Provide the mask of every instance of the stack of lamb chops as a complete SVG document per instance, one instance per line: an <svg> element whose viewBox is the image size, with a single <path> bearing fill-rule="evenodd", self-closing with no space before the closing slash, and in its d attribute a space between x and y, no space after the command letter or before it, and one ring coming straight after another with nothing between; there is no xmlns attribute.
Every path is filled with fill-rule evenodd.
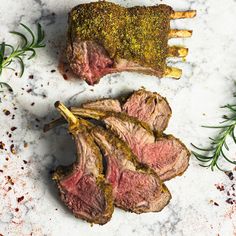
<svg viewBox="0 0 236 236"><path fill-rule="evenodd" d="M161 211L169 202L172 196L163 182L183 173L188 167L190 153L182 142L173 136L164 134L163 132L167 126L171 113L171 109L166 100L158 94L141 89L133 93L127 100L122 102L116 99L104 99L84 104L79 108L77 107L66 108L62 103L56 101L55 105L63 117L56 120L45 126L45 131L59 124L65 123L67 121L69 125L68 129L73 136L76 144L78 157L75 163L68 167L60 166L53 172L53 178L57 183L62 201L71 209L75 216L92 223L103 224L107 223L111 218L114 209L114 205L125 210L137 213ZM99 120L105 127L99 125L92 120Z"/></svg>

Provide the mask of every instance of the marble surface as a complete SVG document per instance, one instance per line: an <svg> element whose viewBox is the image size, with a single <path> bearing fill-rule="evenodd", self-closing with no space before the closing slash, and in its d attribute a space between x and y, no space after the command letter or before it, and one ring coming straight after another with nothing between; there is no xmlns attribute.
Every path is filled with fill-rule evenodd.
<svg viewBox="0 0 236 236"><path fill-rule="evenodd" d="M195 9L199 12L197 18L190 20L179 20L172 23L173 27L193 29L194 33L192 38L183 40L170 40L171 44L175 43L188 46L190 52L186 62L176 60L172 63L183 69L183 77L178 81L167 79L160 80L154 77L133 73L124 73L105 76L100 83L92 87L79 80L65 81L57 69L59 57L63 50L67 21L67 13L73 6L86 1L64 0L33 0L9 1L0 0L0 41L16 43L16 37L9 34L9 30L18 30L20 21L31 26L38 20L46 31L47 47L38 51L38 56L34 59L26 62L26 72L21 79L11 71L4 71L1 80L9 82L13 89L13 93L6 92L1 93L0 113L1 117L0 128L1 132L0 141L6 145L0 151L0 235L19 236L63 235L110 236L130 235L139 236L231 236L236 235L236 206L227 203L227 190L231 195L236 192L230 187L235 182L236 174L233 170L234 180L230 180L226 174L218 171L212 172L199 166L198 161L192 156L188 170L184 175L166 183L171 192L173 197L170 203L162 212L137 215L116 209L110 222L103 226L91 225L75 218L63 205L59 200L56 188L50 177L50 170L59 164L69 164L75 159L75 151L73 143L65 128L61 127L44 135L42 125L57 115L53 106L55 100L60 100L68 104L78 104L89 99L93 99L107 96L112 97L145 86L148 90L156 91L167 98L173 110L173 115L166 133L172 133L183 140L189 148L191 142L200 145L207 145L209 135L214 135L215 130L209 130L199 127L203 124L210 124L218 122L224 110L218 108L228 102L233 102L232 93L236 91L234 84L236 77L236 29L235 25L236 17L236 0L165 1L143 0L130 1L126 0L114 1L125 6L142 5L153 5L159 3L168 3L176 10ZM232 151L230 155L232 159L236 160L236 151ZM3 113L4 109L11 111L8 116ZM225 189L220 191L222 185Z"/></svg>

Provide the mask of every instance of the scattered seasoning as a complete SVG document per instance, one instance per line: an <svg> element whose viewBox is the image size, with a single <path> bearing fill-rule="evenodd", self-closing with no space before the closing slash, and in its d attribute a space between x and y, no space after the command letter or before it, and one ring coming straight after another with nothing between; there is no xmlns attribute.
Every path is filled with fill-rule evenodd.
<svg viewBox="0 0 236 236"><path fill-rule="evenodd" d="M14 144L11 144L10 149L10 150L12 154L16 154L16 151L14 147Z"/></svg>
<svg viewBox="0 0 236 236"><path fill-rule="evenodd" d="M29 75L29 79L33 79L35 77L33 75Z"/></svg>
<svg viewBox="0 0 236 236"><path fill-rule="evenodd" d="M19 73L15 72L15 76L18 76L18 74Z"/></svg>
<svg viewBox="0 0 236 236"><path fill-rule="evenodd" d="M34 106L36 104L33 102L32 101L31 106Z"/></svg>
<svg viewBox="0 0 236 236"><path fill-rule="evenodd" d="M15 211L18 212L19 210L19 208L15 208Z"/></svg>
<svg viewBox="0 0 236 236"><path fill-rule="evenodd" d="M14 183L11 177L12 176L8 176L6 177L9 184L14 185Z"/></svg>
<svg viewBox="0 0 236 236"><path fill-rule="evenodd" d="M229 177L229 179L232 181L234 178L234 176L232 171L228 171L224 173Z"/></svg>
<svg viewBox="0 0 236 236"><path fill-rule="evenodd" d="M50 71L52 72L50 73L53 73L57 71L54 69Z"/></svg>
<svg viewBox="0 0 236 236"><path fill-rule="evenodd" d="M226 187L222 184L215 184L215 185L217 189L225 194L225 200L226 198L225 202L231 205L235 205L233 206L236 207L236 199L235 184L231 184L231 186L226 186ZM233 181L234 180L234 176L233 172L229 171L230 172L225 172L225 173L229 178L230 181Z"/></svg>
<svg viewBox="0 0 236 236"><path fill-rule="evenodd" d="M8 190L9 191L12 189L9 185Z"/></svg>
<svg viewBox="0 0 236 236"><path fill-rule="evenodd" d="M12 108L15 110L17 110L17 107Z"/></svg>
<svg viewBox="0 0 236 236"><path fill-rule="evenodd" d="M11 127L11 131L15 131L17 128L18 127Z"/></svg>
<svg viewBox="0 0 236 236"><path fill-rule="evenodd" d="M3 173L3 170L0 169L0 173Z"/></svg>
<svg viewBox="0 0 236 236"><path fill-rule="evenodd" d="M226 201L227 203L232 205L235 201L231 198L228 198Z"/></svg>
<svg viewBox="0 0 236 236"><path fill-rule="evenodd" d="M28 89L27 92L28 93L32 92L32 89Z"/></svg>
<svg viewBox="0 0 236 236"><path fill-rule="evenodd" d="M25 160L23 160L24 164L25 164L29 163Z"/></svg>
<svg viewBox="0 0 236 236"><path fill-rule="evenodd" d="M17 198L17 201L18 203L24 200L24 196L20 196L22 197Z"/></svg>
<svg viewBox="0 0 236 236"><path fill-rule="evenodd" d="M34 119L38 122L40 122L40 120L38 118Z"/></svg>
<svg viewBox="0 0 236 236"><path fill-rule="evenodd" d="M45 98L48 97L44 94L42 95L44 99Z"/></svg>
<svg viewBox="0 0 236 236"><path fill-rule="evenodd" d="M1 140L0 143L0 149L4 149L5 145Z"/></svg>
<svg viewBox="0 0 236 236"><path fill-rule="evenodd" d="M22 170L24 170L24 167L21 167Z"/></svg>
<svg viewBox="0 0 236 236"><path fill-rule="evenodd" d="M28 143L24 141L24 148L27 148L28 147Z"/></svg>
<svg viewBox="0 0 236 236"><path fill-rule="evenodd" d="M212 200L210 200L210 203L216 206L218 206L220 205L216 202Z"/></svg>
<svg viewBox="0 0 236 236"><path fill-rule="evenodd" d="M6 109L3 109L3 111L6 116L10 115L10 111Z"/></svg>
<svg viewBox="0 0 236 236"><path fill-rule="evenodd" d="M6 161L9 161L9 158L7 156L6 159L5 157Z"/></svg>
<svg viewBox="0 0 236 236"><path fill-rule="evenodd" d="M235 191L235 187L234 189L235 184L232 184L231 187L233 191Z"/></svg>
<svg viewBox="0 0 236 236"><path fill-rule="evenodd" d="M223 185L221 184L222 185L216 184L218 185L215 185L218 190L220 191L224 191L225 189Z"/></svg>
<svg viewBox="0 0 236 236"><path fill-rule="evenodd" d="M13 113L12 118L13 121L15 119L15 115Z"/></svg>

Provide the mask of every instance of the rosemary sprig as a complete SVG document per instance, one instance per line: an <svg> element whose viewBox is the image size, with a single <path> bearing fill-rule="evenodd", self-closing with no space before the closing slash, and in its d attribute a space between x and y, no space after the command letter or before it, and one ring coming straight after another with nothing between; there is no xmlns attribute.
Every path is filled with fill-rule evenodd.
<svg viewBox="0 0 236 236"><path fill-rule="evenodd" d="M218 162L220 158L222 158L226 161L234 165L236 165L236 161L233 161L227 157L226 152L229 151L229 147L227 144L227 140L231 138L236 145L235 129L236 125L236 104L234 105L226 104L228 105L221 107L228 109L229 113L230 113L228 116L226 115L223 116L223 120L219 126L202 126L206 128L211 128L218 129L220 130L218 134L215 138L208 138L211 140L210 147L208 148L202 148L198 147L193 144L191 145L199 151L200 151L206 154L204 154L198 153L194 151L192 151L193 155L201 162L202 162L201 166L206 167L210 167L212 171L213 171L215 167L221 171L225 171L219 166Z"/></svg>
<svg viewBox="0 0 236 236"><path fill-rule="evenodd" d="M33 59L31 58L35 57L36 53L35 49L45 47L45 46L44 42L45 34L40 24L37 24L37 34L35 35L30 28L25 25L21 23L20 25L28 32L30 36L30 40L22 33L15 31L11 31L10 33L14 34L20 37L22 41L22 44L15 47L11 45L4 42L3 41L0 45L0 76L4 68L13 69L9 67L12 62L14 61L18 61L20 65L20 77L23 75L25 66L23 60L26 55L30 53L29 57L28 55L28 60ZM0 82L0 87L7 86L9 89L9 85L6 83Z"/></svg>

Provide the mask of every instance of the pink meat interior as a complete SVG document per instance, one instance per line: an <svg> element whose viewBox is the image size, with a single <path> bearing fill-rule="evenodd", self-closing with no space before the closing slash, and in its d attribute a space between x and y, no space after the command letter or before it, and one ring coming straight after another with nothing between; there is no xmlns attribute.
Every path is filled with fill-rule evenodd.
<svg viewBox="0 0 236 236"><path fill-rule="evenodd" d="M84 175L79 171L75 171L73 174L60 182L61 188L63 189L62 194L62 199L68 207L72 209L75 214L82 214L90 218L92 216L98 216L103 213L106 206L106 203L104 195L99 187L96 182L96 180L93 176L89 175Z"/></svg>

